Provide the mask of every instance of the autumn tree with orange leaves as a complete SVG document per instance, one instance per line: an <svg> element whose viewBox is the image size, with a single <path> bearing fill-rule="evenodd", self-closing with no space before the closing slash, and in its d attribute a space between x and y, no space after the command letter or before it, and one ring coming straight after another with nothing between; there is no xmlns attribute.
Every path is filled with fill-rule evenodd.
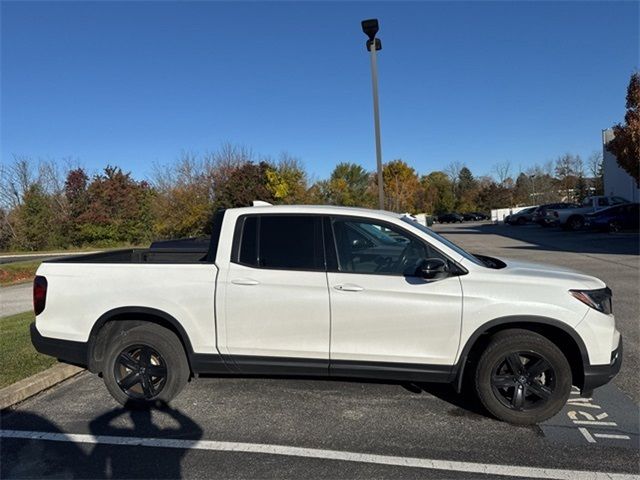
<svg viewBox="0 0 640 480"><path fill-rule="evenodd" d="M620 166L635 179L637 185L640 187L640 73L637 72L632 75L627 89L625 123L624 125L618 124L613 127L614 139L608 143L607 149L616 156L617 162Z"/></svg>

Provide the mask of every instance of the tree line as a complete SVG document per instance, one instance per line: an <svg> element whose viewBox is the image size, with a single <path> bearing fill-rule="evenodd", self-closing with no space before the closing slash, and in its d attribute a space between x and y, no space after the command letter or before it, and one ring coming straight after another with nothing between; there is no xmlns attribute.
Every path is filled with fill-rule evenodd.
<svg viewBox="0 0 640 480"><path fill-rule="evenodd" d="M12 161L0 163L0 250L37 250L89 246L103 247L142 244L155 238L188 237L207 234L211 216L217 209L250 205L256 198L278 204L325 204L377 208L377 176L357 163L338 163L326 180L311 181L300 160L285 153L275 160L255 154L248 148L225 143L218 151L201 156L185 153L170 165L156 166L149 180L137 180L119 167L108 165L99 173L90 175L81 167L70 162L41 161L36 163L29 158L14 156ZM491 209L563 201L578 201L588 194L603 193L602 155L595 151L585 163L580 156L568 153L542 165L536 165L514 175L510 161L495 164L490 175L477 177L461 162L450 163L444 170L421 174L401 159L390 161L383 166L385 209L398 212L437 214L450 211L487 211ZM640 184L640 73L632 73L627 90L625 122L612 127L616 138L606 146L616 157L618 164Z"/></svg>
<svg viewBox="0 0 640 480"><path fill-rule="evenodd" d="M226 144L215 152L202 155L184 153L169 165L155 166L149 180L139 180L117 166L107 166L97 174L89 175L86 170L70 162L35 162L28 158L18 157L0 169L0 250L38 250L89 246L102 247L145 244L153 239L201 236L207 234L212 214L218 209L250 205L256 199L278 204L323 204L377 208L377 176L357 163L338 163L327 179L311 181L301 161L285 152L276 159L261 156L242 146ZM437 214L450 211L487 211L491 209L564 200L577 200L588 194L602 192L601 155L595 152L585 164L578 155L566 154L544 165L536 165L513 176L510 162L495 164L491 175L477 177L461 162L450 163L444 170L421 174L400 158L382 166L386 209L398 212Z"/></svg>

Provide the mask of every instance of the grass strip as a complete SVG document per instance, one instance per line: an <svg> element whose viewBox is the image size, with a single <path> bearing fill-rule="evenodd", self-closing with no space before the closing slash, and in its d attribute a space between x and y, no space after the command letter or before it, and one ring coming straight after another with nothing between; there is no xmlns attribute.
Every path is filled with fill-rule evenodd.
<svg viewBox="0 0 640 480"><path fill-rule="evenodd" d="M29 329L29 324L35 320L32 312L26 312L0 319L0 388L4 387L48 368L57 363L56 359L41 354L36 351L31 343Z"/></svg>

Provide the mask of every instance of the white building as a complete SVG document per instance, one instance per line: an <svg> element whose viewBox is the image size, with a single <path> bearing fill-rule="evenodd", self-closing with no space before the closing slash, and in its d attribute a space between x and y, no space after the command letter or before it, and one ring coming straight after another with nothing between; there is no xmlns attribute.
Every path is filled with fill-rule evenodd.
<svg viewBox="0 0 640 480"><path fill-rule="evenodd" d="M617 164L616 156L607 150L606 146L614 137L613 129L605 129L602 136L603 142L603 165L604 187L604 195L619 196L631 201L636 202L640 201L640 190L636 185L635 180L624 170Z"/></svg>

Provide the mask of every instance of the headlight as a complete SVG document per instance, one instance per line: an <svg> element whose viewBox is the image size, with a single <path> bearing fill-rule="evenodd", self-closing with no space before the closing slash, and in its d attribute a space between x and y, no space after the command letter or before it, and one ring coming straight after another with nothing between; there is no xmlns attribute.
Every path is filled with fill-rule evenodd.
<svg viewBox="0 0 640 480"><path fill-rule="evenodd" d="M605 314L612 314L612 293L610 288L606 287L602 289L592 290L570 290L571 295L585 304Z"/></svg>

